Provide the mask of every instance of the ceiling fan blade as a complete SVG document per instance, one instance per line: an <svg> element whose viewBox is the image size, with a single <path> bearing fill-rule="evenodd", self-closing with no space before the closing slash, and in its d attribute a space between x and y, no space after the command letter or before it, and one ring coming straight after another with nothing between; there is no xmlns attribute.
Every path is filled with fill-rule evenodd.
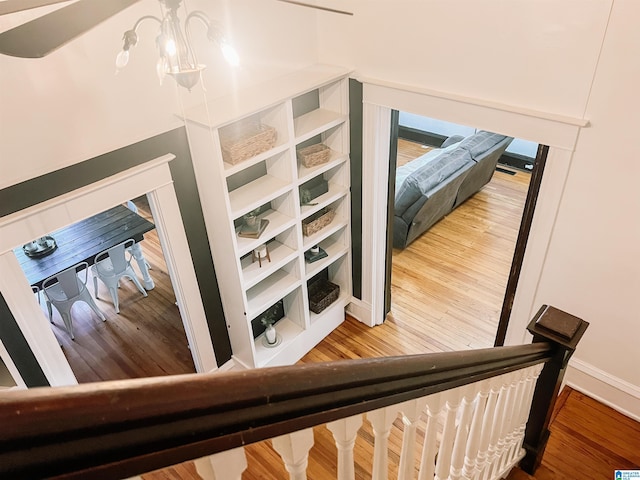
<svg viewBox="0 0 640 480"><path fill-rule="evenodd" d="M64 7L0 34L0 53L17 57L28 58L38 58L43 57L133 4L140 0L82 0Z"/></svg>
<svg viewBox="0 0 640 480"><path fill-rule="evenodd" d="M70 0L5 0L0 3L0 16L8 14L41 7L54 4L67 2Z"/></svg>
<svg viewBox="0 0 640 480"><path fill-rule="evenodd" d="M352 16L354 14L351 12L325 7L294 0L277 0L282 2L302 6L312 8L329 12Z"/></svg>

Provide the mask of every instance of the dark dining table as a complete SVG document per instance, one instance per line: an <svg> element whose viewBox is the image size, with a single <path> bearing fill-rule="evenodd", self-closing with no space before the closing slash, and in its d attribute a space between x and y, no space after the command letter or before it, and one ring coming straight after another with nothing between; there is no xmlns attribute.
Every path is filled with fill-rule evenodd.
<svg viewBox="0 0 640 480"><path fill-rule="evenodd" d="M97 254L123 242L130 238L134 238L136 248L132 248L132 253L141 269L144 280L145 288L152 289L154 285L148 272L148 265L137 242L142 241L145 233L154 229L155 225L123 205L119 205L108 210L48 234L55 239L57 247L53 252L41 257L31 257L26 255L22 247L15 248L14 252L25 275L31 285L41 288L44 280L81 262L86 262L91 266Z"/></svg>

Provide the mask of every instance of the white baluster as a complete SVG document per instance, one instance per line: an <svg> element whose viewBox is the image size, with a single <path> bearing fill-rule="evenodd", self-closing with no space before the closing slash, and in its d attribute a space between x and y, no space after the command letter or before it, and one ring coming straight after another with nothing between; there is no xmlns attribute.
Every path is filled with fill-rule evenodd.
<svg viewBox="0 0 640 480"><path fill-rule="evenodd" d="M509 421L505 443L506 450L502 457L501 465L501 471L508 468L517 453L517 446L516 444L519 427L520 413L524 398L526 382L527 369L523 369L518 372L515 388L515 393Z"/></svg>
<svg viewBox="0 0 640 480"><path fill-rule="evenodd" d="M488 399L482 431L478 460L479 473L478 478L487 478L491 467L491 462L493 458L494 446L493 434L497 437L496 417L498 410L498 403L503 382L502 377L495 377L491 379L491 388Z"/></svg>
<svg viewBox="0 0 640 480"><path fill-rule="evenodd" d="M460 399L460 389L456 388L445 392L446 403L444 409L444 424L440 446L437 457L435 472L435 480L445 480L449 474L450 469L452 450L456 431L455 423L457 410Z"/></svg>
<svg viewBox="0 0 640 480"><path fill-rule="evenodd" d="M511 381L510 374L505 374L500 377L502 382L495 411L490 443L489 450L489 464L485 474L485 478L491 478L496 470L496 466L499 462L499 458L503 445L503 437L502 437L505 419L505 412L508 404L507 402L510 392L510 385Z"/></svg>
<svg viewBox="0 0 640 480"><path fill-rule="evenodd" d="M314 443L313 429L307 429L296 432L271 439L272 444L277 453L282 457L286 469L289 473L291 480L307 480L306 471L308 463L308 453Z"/></svg>
<svg viewBox="0 0 640 480"><path fill-rule="evenodd" d="M489 380L484 380L478 384L478 392L475 399L475 404L473 410L473 418L471 422L469 437L466 448L465 453L464 465L462 471L463 478L472 478L478 471L478 467L480 463L479 455L480 451L482 428L483 423L486 413L486 408L489 390L491 384Z"/></svg>
<svg viewBox="0 0 640 480"><path fill-rule="evenodd" d="M426 397L427 403L425 409L427 416L427 421L425 431L425 435L418 478L420 480L433 480L435 472L435 460L438 447L437 436L438 422L443 404L443 392Z"/></svg>
<svg viewBox="0 0 640 480"><path fill-rule="evenodd" d="M462 472L462 468L464 464L464 458L465 450L469 436L470 424L473 411L473 404L474 398L478 384L470 384L461 389L462 398L459 411L459 419L456 434L452 451L450 474L449 479L454 480L459 479Z"/></svg>
<svg viewBox="0 0 640 480"><path fill-rule="evenodd" d="M517 397L517 387L520 375L520 370L507 374L508 382L506 392L506 397L504 407L502 411L500 426L500 434L496 450L497 458L493 466L493 476L496 477L502 469L504 457L506 455L509 444L509 428L511 424L514 413L516 397Z"/></svg>
<svg viewBox="0 0 640 480"><path fill-rule="evenodd" d="M328 429L332 432L338 451L338 480L351 480L355 479L355 472L353 450L357 434L362 424L362 415L358 415L332 422L326 425Z"/></svg>
<svg viewBox="0 0 640 480"><path fill-rule="evenodd" d="M523 398L519 409L515 442L516 446L514 450L512 460L516 460L516 458L520 453L524 440L524 436L529 415L534 391L537 379L543 367L543 364L538 364L527 369Z"/></svg>
<svg viewBox="0 0 640 480"><path fill-rule="evenodd" d="M426 397L424 397L403 403L400 406L402 413L402 419L404 424L402 448L398 473L398 480L410 480L414 478L415 462L416 428L421 414L426 405Z"/></svg>
<svg viewBox="0 0 640 480"><path fill-rule="evenodd" d="M373 465L372 480L387 480L388 476L388 439L392 425L397 417L399 410L397 405L387 407L366 413L366 417L373 427L374 439L374 450Z"/></svg>
<svg viewBox="0 0 640 480"><path fill-rule="evenodd" d="M233 449L197 459L194 462L198 474L204 480L241 480L242 474L247 468L247 462L244 447Z"/></svg>

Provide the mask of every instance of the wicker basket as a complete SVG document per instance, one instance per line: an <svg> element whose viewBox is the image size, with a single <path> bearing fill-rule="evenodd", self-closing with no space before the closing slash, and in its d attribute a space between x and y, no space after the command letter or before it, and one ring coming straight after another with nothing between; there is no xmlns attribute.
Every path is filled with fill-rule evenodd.
<svg viewBox="0 0 640 480"><path fill-rule="evenodd" d="M222 154L224 161L234 165L257 155L274 147L277 137L277 132L275 128L267 125L256 123L245 123L247 124L234 125L220 131L220 139L222 150Z"/></svg>
<svg viewBox="0 0 640 480"><path fill-rule="evenodd" d="M328 146L320 143L305 147L297 151L297 156L304 166L308 168L329 162L331 151Z"/></svg>
<svg viewBox="0 0 640 480"><path fill-rule="evenodd" d="M307 218L302 221L302 228L304 236L310 236L316 233L328 225L332 222L336 214L335 210L326 207L321 210Z"/></svg>
<svg viewBox="0 0 640 480"><path fill-rule="evenodd" d="M318 279L308 286L309 309L316 314L322 313L321 312L338 299L340 292L340 286L323 279Z"/></svg>

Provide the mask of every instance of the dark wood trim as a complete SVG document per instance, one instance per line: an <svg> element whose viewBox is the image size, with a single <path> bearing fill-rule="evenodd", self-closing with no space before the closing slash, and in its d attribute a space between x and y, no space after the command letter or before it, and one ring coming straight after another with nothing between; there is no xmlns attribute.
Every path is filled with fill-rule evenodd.
<svg viewBox="0 0 640 480"><path fill-rule="evenodd" d="M23 335L3 295L0 292L0 336L6 349L21 377L27 387L38 387L50 385L45 375L36 358Z"/></svg>
<svg viewBox="0 0 640 480"><path fill-rule="evenodd" d="M393 262L393 235L395 200L395 183L397 163L399 128L399 110L391 110L390 129L389 163L388 182L387 221L386 253L385 270L385 283L384 290L385 294L384 307L384 311L385 317L391 311L392 305L391 291Z"/></svg>
<svg viewBox="0 0 640 480"><path fill-rule="evenodd" d="M550 434L549 427L569 360L589 325L586 321L550 306L543 305L531 321L527 328L533 336L533 344L540 342L550 342L553 346L553 358L544 365L535 387L529 416L527 422L523 447L527 453L519 466L526 472L533 475L541 463L542 459Z"/></svg>
<svg viewBox="0 0 640 480"><path fill-rule="evenodd" d="M506 334L515 296L530 232L547 158L549 147L544 145L539 145L535 162L531 177L517 239L513 258L507 284L494 344L496 346L504 345Z"/></svg>
<svg viewBox="0 0 640 480"><path fill-rule="evenodd" d="M363 84L357 80L349 79L350 159L351 199L351 231L352 253L352 277L353 297L362 299L362 149L363 127Z"/></svg>
<svg viewBox="0 0 640 480"><path fill-rule="evenodd" d="M105 382L97 389L93 384L17 391L0 399L0 478L23 479L51 478L98 479L123 478L236 447L464 385L547 361L552 358L553 348L551 344L541 342L535 344L444 353L308 364L228 373L198 374Z"/></svg>
<svg viewBox="0 0 640 480"><path fill-rule="evenodd" d="M447 136L421 130L406 126L398 125L398 137L425 145L432 146L436 148L440 148L443 142L448 138Z"/></svg>

